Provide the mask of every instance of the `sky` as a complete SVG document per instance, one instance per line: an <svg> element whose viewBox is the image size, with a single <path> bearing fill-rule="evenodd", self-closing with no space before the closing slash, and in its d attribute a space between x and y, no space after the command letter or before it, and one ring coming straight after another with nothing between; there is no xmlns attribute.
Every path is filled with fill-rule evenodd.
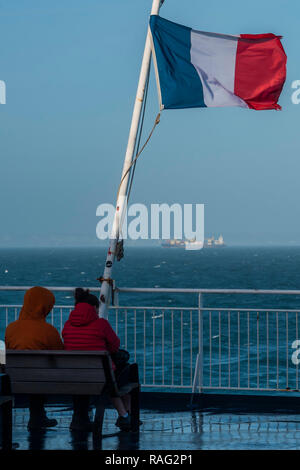
<svg viewBox="0 0 300 470"><path fill-rule="evenodd" d="M7 103L0 106L0 246L49 246L96 245L97 205L104 203L114 204L124 157L152 0L0 0L0 80L6 81ZM167 19L200 30L230 34L271 32L283 36L283 44L288 57L287 80L280 101L282 111L252 111L239 108L172 110L164 111L159 125L138 163L130 203L192 203L205 204L205 236L222 234L229 245L249 245L300 244L299 195L300 154L299 149L299 127L300 107L292 103L292 82L300 78L299 2L280 0L253 0L249 2L234 0L207 2L196 0L165 0L160 14ZM153 69L152 69L144 134L145 139L152 126L159 107Z"/></svg>

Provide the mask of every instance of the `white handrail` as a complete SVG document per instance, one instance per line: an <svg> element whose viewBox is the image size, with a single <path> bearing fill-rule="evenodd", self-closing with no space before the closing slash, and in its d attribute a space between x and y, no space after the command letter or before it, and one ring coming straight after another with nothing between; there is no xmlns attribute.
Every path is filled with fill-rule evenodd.
<svg viewBox="0 0 300 470"><path fill-rule="evenodd" d="M196 288L141 288L135 287L131 288L123 287L117 287L115 292L132 293L175 293L198 294L248 294L271 295L300 295L300 290L267 289L218 289ZM34 286L0 286L0 291L25 291ZM56 286L42 286L53 291L62 291L69 292L74 291L77 286L70 286L66 287ZM95 287L84 287L92 291L99 292L102 288L93 286Z"/></svg>

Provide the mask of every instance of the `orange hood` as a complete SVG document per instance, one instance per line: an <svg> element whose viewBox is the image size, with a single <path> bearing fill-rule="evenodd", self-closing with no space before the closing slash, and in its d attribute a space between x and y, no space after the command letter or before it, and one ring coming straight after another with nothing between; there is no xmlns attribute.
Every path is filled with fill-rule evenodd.
<svg viewBox="0 0 300 470"><path fill-rule="evenodd" d="M45 288L41 287L33 287L25 293L23 306L20 312L19 320L41 320L46 318L46 317L52 309L55 303L55 297L52 292Z"/></svg>

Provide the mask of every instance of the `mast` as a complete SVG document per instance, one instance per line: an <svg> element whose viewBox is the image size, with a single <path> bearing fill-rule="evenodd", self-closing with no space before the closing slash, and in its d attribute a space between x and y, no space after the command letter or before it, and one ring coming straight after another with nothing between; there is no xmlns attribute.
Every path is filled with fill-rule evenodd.
<svg viewBox="0 0 300 470"><path fill-rule="evenodd" d="M110 243L106 259L100 294L100 302L99 317L107 317L107 312L109 303L111 284L111 277L117 244L119 237L121 226L123 220L124 210L127 210L126 203L126 197L130 173L129 170L133 159L135 146L139 125L144 97L145 87L150 66L151 52L151 42L149 28L148 26L146 41L142 63L134 107L126 152L123 167L121 181L118 193ZM157 15L164 0L153 0L151 15Z"/></svg>

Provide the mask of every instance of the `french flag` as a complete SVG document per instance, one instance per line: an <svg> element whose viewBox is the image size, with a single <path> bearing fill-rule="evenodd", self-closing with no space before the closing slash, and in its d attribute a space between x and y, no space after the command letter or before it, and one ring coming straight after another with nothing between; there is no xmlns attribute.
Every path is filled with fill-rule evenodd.
<svg viewBox="0 0 300 470"><path fill-rule="evenodd" d="M201 107L219 107L236 106L258 110L281 109L278 102L286 77L286 64L287 58L279 37L273 34L266 34L234 36L198 31L172 22L153 14L150 19L150 27L152 42L152 48L156 73L161 109L175 109Z"/></svg>

